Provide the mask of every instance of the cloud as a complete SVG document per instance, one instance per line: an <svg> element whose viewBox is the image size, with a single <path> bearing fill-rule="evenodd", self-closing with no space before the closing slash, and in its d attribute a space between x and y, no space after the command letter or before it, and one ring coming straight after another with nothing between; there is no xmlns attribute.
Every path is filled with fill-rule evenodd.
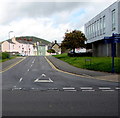
<svg viewBox="0 0 120 118"><path fill-rule="evenodd" d="M0 40L6 40L8 37L8 32L12 30L14 31L15 36L24 36L28 35L31 36L35 36L46 39L46 40L51 41L58 40L60 43L63 39L64 34L67 29L71 30L78 29L83 31L84 33L84 24L87 22L115 1L115 0L105 0L101 2L101 0L96 1L92 0L94 2L92 2L85 0L87 2L77 2L77 0L74 1L70 0L71 1L67 2L64 0L60 2L57 0L57 2L41 2L38 0L34 0L34 2L31 0L28 2L27 0L21 1L17 0L4 0L4 2L1 2L0 7L0 16L0 30L1 28L0 32Z"/></svg>
<svg viewBox="0 0 120 118"><path fill-rule="evenodd" d="M49 17L54 14L56 13L57 15L57 13L66 11L70 12L74 9L80 6L80 5L82 6L83 2L82 4L80 3L72 3L66 2L68 3L63 2L65 3L48 2L24 2L18 3L14 2L16 3L9 2L11 3L2 4L4 5L0 8L2 9L3 13L1 13L2 17L0 20L0 21L2 24L6 24L13 21L14 20L19 20L23 18L32 18L45 17Z"/></svg>

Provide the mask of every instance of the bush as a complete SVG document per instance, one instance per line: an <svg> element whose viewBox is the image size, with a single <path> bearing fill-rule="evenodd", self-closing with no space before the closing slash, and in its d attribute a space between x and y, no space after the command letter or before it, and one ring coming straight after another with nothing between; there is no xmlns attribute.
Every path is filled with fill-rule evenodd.
<svg viewBox="0 0 120 118"><path fill-rule="evenodd" d="M10 54L6 52L2 52L2 57L1 55L2 59L5 59L10 58Z"/></svg>
<svg viewBox="0 0 120 118"><path fill-rule="evenodd" d="M54 49L50 49L46 51L49 53L55 53L55 50Z"/></svg>

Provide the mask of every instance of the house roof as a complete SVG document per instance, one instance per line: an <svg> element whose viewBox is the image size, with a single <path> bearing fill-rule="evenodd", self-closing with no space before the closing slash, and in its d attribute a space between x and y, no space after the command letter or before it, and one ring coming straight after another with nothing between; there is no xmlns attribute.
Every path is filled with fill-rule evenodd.
<svg viewBox="0 0 120 118"><path fill-rule="evenodd" d="M11 39L10 39L6 41L10 42L8 43L15 44L14 41L13 43Z"/></svg>
<svg viewBox="0 0 120 118"><path fill-rule="evenodd" d="M23 40L16 40L17 42L25 44L34 44L34 42Z"/></svg>
<svg viewBox="0 0 120 118"><path fill-rule="evenodd" d="M52 44L51 48L52 47L55 45L61 46L61 44L59 43L54 42L56 43Z"/></svg>

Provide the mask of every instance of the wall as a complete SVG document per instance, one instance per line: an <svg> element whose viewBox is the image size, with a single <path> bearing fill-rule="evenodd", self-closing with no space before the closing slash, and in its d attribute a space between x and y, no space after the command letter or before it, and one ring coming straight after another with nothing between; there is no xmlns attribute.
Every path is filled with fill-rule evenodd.
<svg viewBox="0 0 120 118"><path fill-rule="evenodd" d="M2 52L3 52L7 51L5 52L10 52L9 45L8 41L4 41L1 45L1 48Z"/></svg>

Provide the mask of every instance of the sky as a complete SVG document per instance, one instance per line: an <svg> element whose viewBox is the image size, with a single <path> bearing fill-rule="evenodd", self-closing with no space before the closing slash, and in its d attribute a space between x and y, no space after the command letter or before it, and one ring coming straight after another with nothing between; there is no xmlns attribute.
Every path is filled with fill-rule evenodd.
<svg viewBox="0 0 120 118"><path fill-rule="evenodd" d="M84 34L84 24L94 17L117 0L1 0L0 7L0 42L5 40L14 36L16 37L23 36L35 36L49 41L52 42L56 40L57 40L60 44L63 39L64 35L66 31L79 30L83 32Z"/></svg>

